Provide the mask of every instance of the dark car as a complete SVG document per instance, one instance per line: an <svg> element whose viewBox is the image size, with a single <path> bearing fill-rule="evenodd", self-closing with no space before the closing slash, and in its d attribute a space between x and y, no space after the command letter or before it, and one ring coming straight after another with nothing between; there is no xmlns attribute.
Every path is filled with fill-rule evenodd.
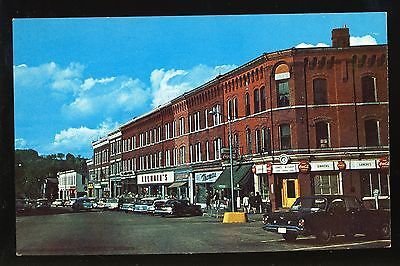
<svg viewBox="0 0 400 266"><path fill-rule="evenodd" d="M167 200L164 204L156 206L155 207L154 214L156 215L167 216L184 216L188 215L193 216L198 216L202 215L202 213L201 206L192 204L187 200L182 200L170 199L172 200Z"/></svg>
<svg viewBox="0 0 400 266"><path fill-rule="evenodd" d="M360 200L353 196L333 195L327 196L313 196L297 198L290 210L284 211L278 211L263 214L263 229L269 231L281 234L286 241L294 241L298 235L309 236L314 234L321 243L328 243L335 235L346 235L344 236L350 238L357 234L364 234L376 238L390 238L390 211L386 210L366 209Z"/></svg>
<svg viewBox="0 0 400 266"><path fill-rule="evenodd" d="M90 198L80 197L82 198L77 198L72 205L72 209L76 212L80 211L81 210L90 210L94 208L95 208L93 201L94 200L88 199Z"/></svg>

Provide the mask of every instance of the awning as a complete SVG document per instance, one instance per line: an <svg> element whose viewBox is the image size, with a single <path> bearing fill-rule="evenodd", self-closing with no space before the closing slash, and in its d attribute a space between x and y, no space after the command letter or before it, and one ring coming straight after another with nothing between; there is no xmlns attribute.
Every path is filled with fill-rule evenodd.
<svg viewBox="0 0 400 266"><path fill-rule="evenodd" d="M233 166L233 178L234 188L236 189L244 184L248 181L252 172L251 171L252 165L236 165L238 166ZM217 189L220 189L231 188L230 173L230 168L229 166L224 169L224 170L219 177L212 186L213 187Z"/></svg>
<svg viewBox="0 0 400 266"><path fill-rule="evenodd" d="M182 186L188 183L186 182L176 182L172 183L169 187L168 185L168 188L173 188Z"/></svg>

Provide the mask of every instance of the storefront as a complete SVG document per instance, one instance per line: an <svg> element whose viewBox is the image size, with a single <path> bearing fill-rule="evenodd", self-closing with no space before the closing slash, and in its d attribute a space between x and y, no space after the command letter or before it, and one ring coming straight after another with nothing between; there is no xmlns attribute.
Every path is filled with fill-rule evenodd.
<svg viewBox="0 0 400 266"><path fill-rule="evenodd" d="M138 193L142 196L156 196L164 198L167 194L167 187L174 182L174 171L168 171L166 172L151 173L145 174L141 174L137 175Z"/></svg>
<svg viewBox="0 0 400 266"><path fill-rule="evenodd" d="M191 203L193 198L194 197L189 197L191 196L189 195L194 193L190 193L189 188L190 188L194 187L189 184L190 183L188 182L192 180L191 175L191 169L179 169L175 171L174 172L174 183L169 186L168 187L168 195L170 195L175 198L182 199L191 199Z"/></svg>
<svg viewBox="0 0 400 266"><path fill-rule="evenodd" d="M113 176L111 177L110 178L110 197L116 197L120 195L121 195L121 176Z"/></svg>
<svg viewBox="0 0 400 266"><path fill-rule="evenodd" d="M212 184L218 179L222 172L223 171L214 171L212 172L198 172L194 174L195 176L195 197L194 201L197 203L206 203L207 191L211 193L212 191Z"/></svg>
<svg viewBox="0 0 400 266"><path fill-rule="evenodd" d="M252 165L248 164L241 164L239 165L234 165L232 168L234 193L235 197L239 196L241 197L244 195L249 195L250 191L252 191L254 187L252 171ZM228 165L222 172L212 186L215 189L223 192L223 194L230 198L231 196L231 187L232 189L231 178L230 168Z"/></svg>

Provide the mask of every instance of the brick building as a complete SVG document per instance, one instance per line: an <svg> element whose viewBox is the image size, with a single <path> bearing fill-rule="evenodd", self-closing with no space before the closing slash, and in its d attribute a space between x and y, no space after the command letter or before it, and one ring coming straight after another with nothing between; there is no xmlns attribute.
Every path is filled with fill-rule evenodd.
<svg viewBox="0 0 400 266"><path fill-rule="evenodd" d="M353 194L366 201L373 200L375 188L379 191L379 199L384 203L389 203L390 189L388 167L389 160L388 123L387 45L349 46L349 28L332 29L332 47L316 48L294 48L265 54L180 96L142 116L135 118L121 126L118 132L93 143L94 155L94 172L102 184L108 183L113 196L128 191L138 193L163 196L173 194L179 197L187 197L193 202L205 202L205 190L217 189L230 196L229 161L225 153L229 145L229 134L232 134L233 161L235 195L247 194L252 191L260 193L264 199L270 200L274 209L289 206L299 195L326 194ZM120 190L114 189L113 184L120 186Z"/></svg>

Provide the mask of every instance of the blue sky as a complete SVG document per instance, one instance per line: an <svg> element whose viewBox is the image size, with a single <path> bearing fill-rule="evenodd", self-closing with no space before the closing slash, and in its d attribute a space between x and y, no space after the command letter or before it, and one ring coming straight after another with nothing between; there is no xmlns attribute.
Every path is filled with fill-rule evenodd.
<svg viewBox="0 0 400 266"><path fill-rule="evenodd" d="M90 18L13 19L15 121L15 147L19 149L35 149L41 154L70 153L88 158L92 156L91 141L98 139L128 120L142 114L167 101L259 56L263 53L295 47L329 46L331 42L331 29L345 25L350 29L351 45L387 44L386 13L341 13L337 14L310 14L213 16Z"/></svg>

